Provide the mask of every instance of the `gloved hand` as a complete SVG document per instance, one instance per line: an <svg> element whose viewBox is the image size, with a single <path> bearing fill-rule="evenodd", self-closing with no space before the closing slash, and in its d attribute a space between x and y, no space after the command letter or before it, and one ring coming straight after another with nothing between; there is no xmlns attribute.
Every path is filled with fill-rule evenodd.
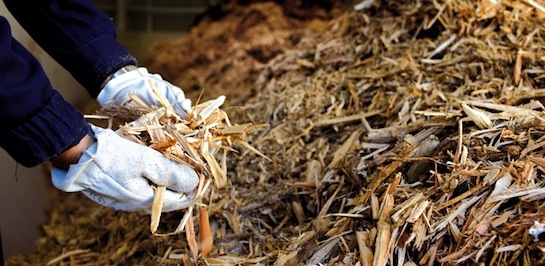
<svg viewBox="0 0 545 266"><path fill-rule="evenodd" d="M196 173L191 167L171 161L159 152L121 137L111 130L90 125L92 130L95 134L96 142L84 152L78 163L71 165L67 171L53 166L51 172L53 184L59 189L68 192L80 191L97 203L117 210L130 211L136 211L146 214L150 213L154 194L154 190L149 183L168 187L164 194L163 213L184 208L194 204L194 196L192 192L198 186L199 179Z"/></svg>
<svg viewBox="0 0 545 266"><path fill-rule="evenodd" d="M191 101L185 98L184 92L179 88L164 80L157 74L150 74L145 67L140 67L136 70L133 70L114 77L106 83L104 87L98 95L97 100L102 107L120 105L126 102L130 99L130 94L136 94L148 105L162 106L154 95L153 90L149 83L150 80L154 85L166 98L172 105L177 114L182 118L186 118L191 111Z"/></svg>

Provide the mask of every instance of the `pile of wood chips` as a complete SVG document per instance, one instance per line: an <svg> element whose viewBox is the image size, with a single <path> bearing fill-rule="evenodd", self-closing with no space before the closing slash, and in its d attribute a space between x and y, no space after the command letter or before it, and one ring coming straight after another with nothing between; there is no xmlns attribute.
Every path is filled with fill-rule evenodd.
<svg viewBox="0 0 545 266"><path fill-rule="evenodd" d="M545 106L541 103L545 94L544 3L530 0L478 1L379 1L367 0L332 21L326 34L306 38L295 48L271 60L254 85L258 95L230 113L230 118L255 124L266 123L270 126L248 137L248 143L273 161L269 161L247 149L226 159L227 183L223 188L212 188L206 199L214 242L211 252L194 260L185 235L152 236L149 231L149 217L117 212L90 203L78 194L53 195L67 202L53 206L36 253L11 258L12 266L50 261L50 265L112 264L293 265L476 265L539 265L545 262L545 180ZM164 213L161 219L164 230L175 230L181 218L181 213Z"/></svg>
<svg viewBox="0 0 545 266"><path fill-rule="evenodd" d="M196 23L185 36L162 41L155 44L150 50L144 63L151 72L160 73L166 79L182 88L190 98L195 98L205 89L204 100L226 95L228 100L225 105L240 104L256 93L251 85L263 66L271 59L297 44L305 33L322 31L327 28L328 22L342 11L338 0L223 0L200 16Z"/></svg>

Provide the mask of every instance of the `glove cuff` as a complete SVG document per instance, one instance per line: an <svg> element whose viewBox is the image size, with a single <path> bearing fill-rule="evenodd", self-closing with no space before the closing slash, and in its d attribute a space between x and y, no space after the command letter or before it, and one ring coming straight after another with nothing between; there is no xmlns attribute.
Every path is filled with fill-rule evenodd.
<svg viewBox="0 0 545 266"><path fill-rule="evenodd" d="M92 167L91 160L94 154L96 154L98 144L94 142L94 144L84 151L82 155L77 164L72 164L68 170L52 166L51 173L51 177L53 185L60 190L67 192L73 192L80 191L86 188L82 186L82 184L77 179L82 176L85 171L90 171L89 167Z"/></svg>
<svg viewBox="0 0 545 266"><path fill-rule="evenodd" d="M138 67L134 65L128 65L124 66L113 73L107 76L107 77L102 83L100 87L101 91L105 86L110 80L128 72L133 71L138 69Z"/></svg>
<svg viewBox="0 0 545 266"><path fill-rule="evenodd" d="M139 68L133 65L127 65L118 70L112 74L103 82L101 90L96 99L102 107L106 106L108 104L113 100L119 101L125 99L116 99L119 92L126 88L120 85L129 79L140 77L147 74L147 69L143 67ZM120 104L123 102L113 102L116 104ZM123 75L124 79L118 79Z"/></svg>

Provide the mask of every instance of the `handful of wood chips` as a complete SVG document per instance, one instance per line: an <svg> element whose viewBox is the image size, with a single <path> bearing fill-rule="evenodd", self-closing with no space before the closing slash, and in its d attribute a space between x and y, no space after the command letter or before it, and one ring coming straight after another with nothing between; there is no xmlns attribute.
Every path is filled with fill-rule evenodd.
<svg viewBox="0 0 545 266"><path fill-rule="evenodd" d="M190 165L199 176L199 185L191 195L193 202L185 211L184 215L174 232L163 234L157 233L162 211L163 194L167 187L152 185L155 191L152 207L150 227L151 232L156 235L168 235L181 233L185 229L187 240L194 257L197 257L199 246L204 257L212 250L212 238L206 206L202 201L211 183L217 188L221 188L227 184L227 171L226 167L227 153L237 151L231 146L238 144L266 158L267 157L252 147L245 141L247 134L266 125L254 125L250 123L238 125L232 124L226 112L220 109L225 100L225 96L221 96L216 99L194 105L191 111L187 117L182 117L176 113L170 102L149 82L157 99L161 106L149 106L135 95L131 95L131 100L121 105L100 110L97 115L87 115L86 118L108 119L110 128L119 123L118 134L137 143L150 147L162 153L166 157L178 163ZM197 246L193 221L193 213L196 207L199 213L199 242ZM215 157L221 157L219 162Z"/></svg>

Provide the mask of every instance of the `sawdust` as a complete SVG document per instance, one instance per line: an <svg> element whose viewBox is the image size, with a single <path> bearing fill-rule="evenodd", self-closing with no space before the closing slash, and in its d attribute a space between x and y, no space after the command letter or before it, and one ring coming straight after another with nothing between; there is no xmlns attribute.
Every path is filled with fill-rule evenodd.
<svg viewBox="0 0 545 266"><path fill-rule="evenodd" d="M320 32L326 28L330 19L340 12L340 6L333 1L226 1L202 15L187 35L181 38L164 41L152 47L144 63L150 71L161 74L164 78L183 88L191 99L195 99L204 90L204 100L224 95L233 103L240 103L255 93L251 85L263 65L274 57L298 43L304 33L309 31Z"/></svg>

